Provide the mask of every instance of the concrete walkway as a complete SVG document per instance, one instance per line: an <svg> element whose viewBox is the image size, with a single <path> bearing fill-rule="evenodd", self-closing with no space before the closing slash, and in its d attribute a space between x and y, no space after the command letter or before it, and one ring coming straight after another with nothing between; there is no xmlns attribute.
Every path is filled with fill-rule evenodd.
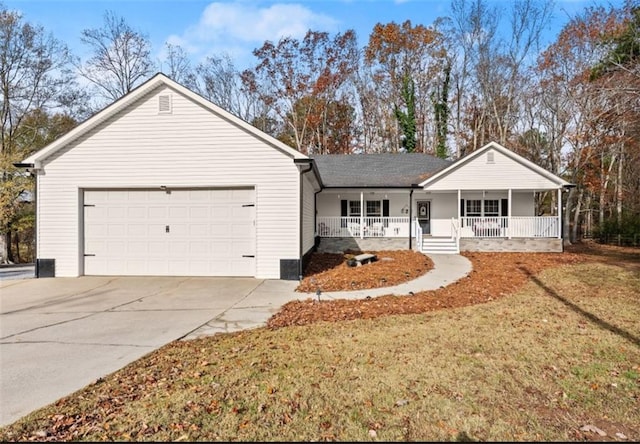
<svg viewBox="0 0 640 444"><path fill-rule="evenodd" d="M273 314L277 312L280 306L289 301L317 298L316 293L304 293L295 291L299 281L272 281L266 280L241 301L217 317L206 323L183 338L186 340L218 333L226 333L248 328L263 326ZM452 254L431 254L427 256L432 260L434 268L420 277L413 280L399 285L365 290L326 292L321 292L320 299L327 300L348 299L352 300L385 295L395 295L399 296L424 291L434 290L450 284L468 275L472 269L471 262L463 256ZM270 303L268 312L264 311L266 300Z"/></svg>

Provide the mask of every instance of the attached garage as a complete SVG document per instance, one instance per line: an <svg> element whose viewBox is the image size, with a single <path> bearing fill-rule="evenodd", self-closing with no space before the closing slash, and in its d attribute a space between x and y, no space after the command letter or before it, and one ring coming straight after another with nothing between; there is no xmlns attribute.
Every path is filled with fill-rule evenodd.
<svg viewBox="0 0 640 444"><path fill-rule="evenodd" d="M116 190L84 190L83 196L84 226L84 275L229 276L255 276L255 194L253 189L236 189Z"/></svg>
<svg viewBox="0 0 640 444"><path fill-rule="evenodd" d="M315 194L321 187L319 174L308 157L266 134L163 75L159 73L148 81L19 164L36 176L36 269L53 270L53 275L60 277L91 275L212 276L248 276L267 279L299 279L303 260L314 247Z"/></svg>

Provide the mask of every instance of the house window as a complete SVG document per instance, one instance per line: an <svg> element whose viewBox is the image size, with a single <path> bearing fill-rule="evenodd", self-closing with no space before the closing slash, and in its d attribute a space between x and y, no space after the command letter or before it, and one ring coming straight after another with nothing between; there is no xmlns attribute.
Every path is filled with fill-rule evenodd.
<svg viewBox="0 0 640 444"><path fill-rule="evenodd" d="M371 201L373 200L367 200L366 203L366 216L369 217L381 217L382 213L381 212L381 201L377 200Z"/></svg>
<svg viewBox="0 0 640 444"><path fill-rule="evenodd" d="M500 216L499 201L500 200L485 200L484 203L484 216L489 217L496 217Z"/></svg>
<svg viewBox="0 0 640 444"><path fill-rule="evenodd" d="M466 200L466 211L465 213L467 217L480 217L481 215L481 209L482 201L478 199L479 200Z"/></svg>
<svg viewBox="0 0 640 444"><path fill-rule="evenodd" d="M361 212L360 200L356 201L349 201L349 216L354 217L359 217Z"/></svg>

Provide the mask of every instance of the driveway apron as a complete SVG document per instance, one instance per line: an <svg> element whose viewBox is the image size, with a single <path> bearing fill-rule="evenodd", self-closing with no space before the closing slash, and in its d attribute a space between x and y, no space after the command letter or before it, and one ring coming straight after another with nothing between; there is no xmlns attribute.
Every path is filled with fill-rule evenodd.
<svg viewBox="0 0 640 444"><path fill-rule="evenodd" d="M224 313L235 306L242 305L252 309L244 300L264 281L248 278L117 277L82 277L78 278L52 278L0 281L0 425L7 425L32 411L55 401L86 386L97 379L117 370L171 341L183 338L213 319L224 317ZM246 328L261 325L280 305L265 300L258 311L263 315L260 319L251 319L252 311L247 318L238 320L237 328Z"/></svg>

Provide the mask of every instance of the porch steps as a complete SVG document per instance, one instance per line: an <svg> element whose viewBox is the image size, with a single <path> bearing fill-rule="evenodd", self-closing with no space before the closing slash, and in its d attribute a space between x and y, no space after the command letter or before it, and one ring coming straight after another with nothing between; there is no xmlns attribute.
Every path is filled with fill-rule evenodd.
<svg viewBox="0 0 640 444"><path fill-rule="evenodd" d="M457 254L459 253L455 238L451 237L441 237L423 236L422 245L422 252L426 253L443 254Z"/></svg>

